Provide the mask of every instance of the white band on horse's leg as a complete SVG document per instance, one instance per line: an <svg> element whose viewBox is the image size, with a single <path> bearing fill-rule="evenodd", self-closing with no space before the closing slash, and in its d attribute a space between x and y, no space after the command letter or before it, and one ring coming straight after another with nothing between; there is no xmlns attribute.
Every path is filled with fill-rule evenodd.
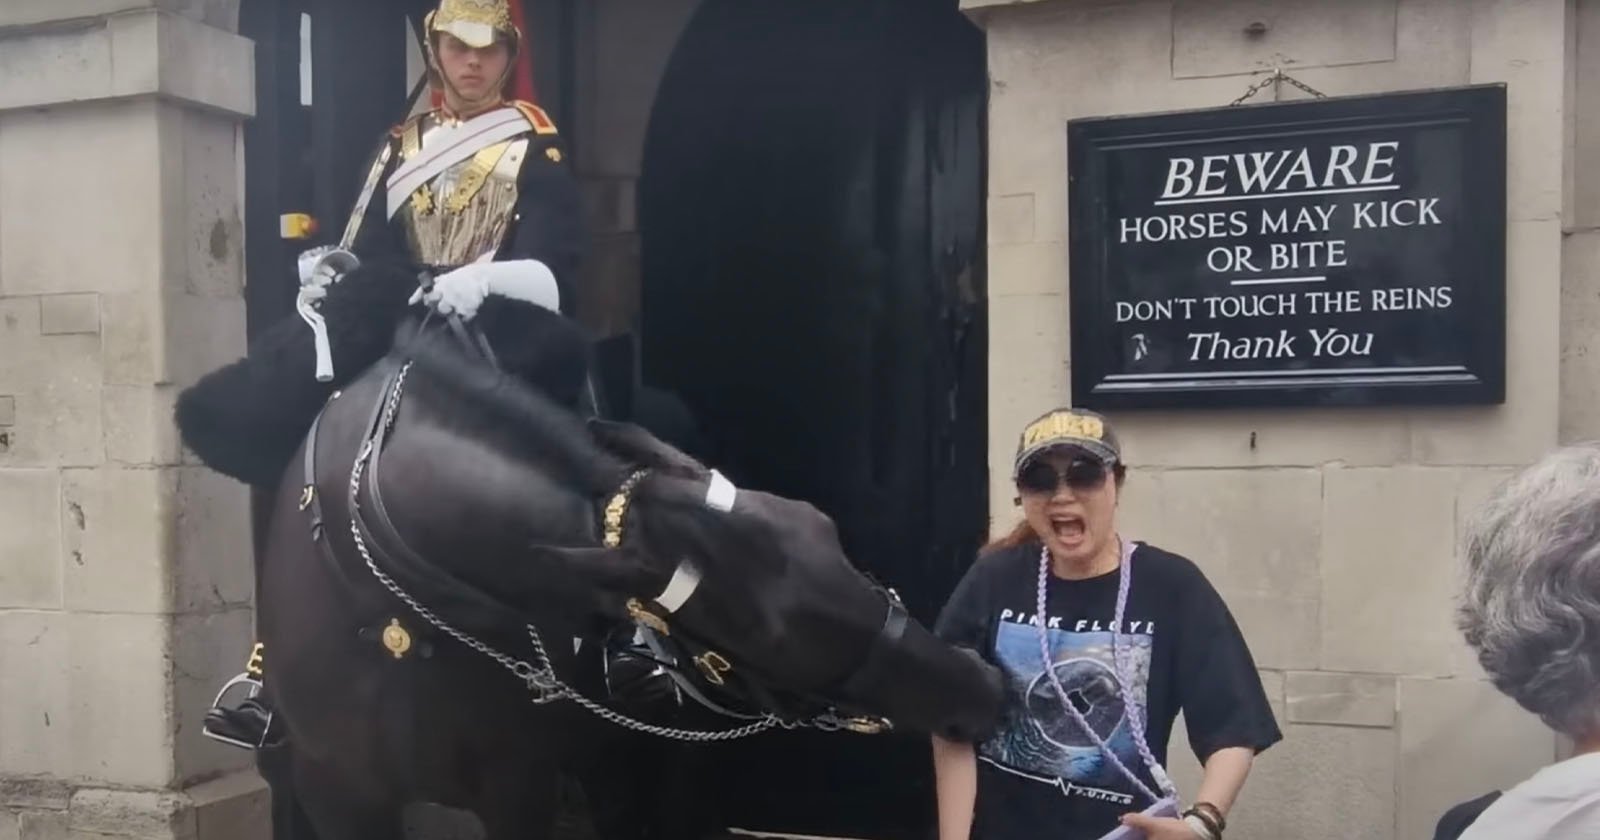
<svg viewBox="0 0 1600 840"><path fill-rule="evenodd" d="M663 592L653 600L670 613L675 612L683 606L695 592L701 580L699 573L690 560L684 559L677 567Z"/></svg>
<svg viewBox="0 0 1600 840"><path fill-rule="evenodd" d="M712 470L710 483L706 496L706 506L724 513L731 512L736 501L737 495L737 487L717 470Z"/></svg>

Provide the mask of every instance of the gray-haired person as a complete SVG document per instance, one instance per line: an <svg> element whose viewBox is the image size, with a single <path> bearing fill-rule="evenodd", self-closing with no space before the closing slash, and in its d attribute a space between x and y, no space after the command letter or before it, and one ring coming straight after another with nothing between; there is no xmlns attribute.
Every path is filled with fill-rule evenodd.
<svg viewBox="0 0 1600 840"><path fill-rule="evenodd" d="M1575 744L1575 756L1544 768L1494 800L1460 836L1462 840L1600 839L1600 442L1559 448L1502 484L1470 520L1465 541L1467 572L1458 624L1495 686Z"/></svg>

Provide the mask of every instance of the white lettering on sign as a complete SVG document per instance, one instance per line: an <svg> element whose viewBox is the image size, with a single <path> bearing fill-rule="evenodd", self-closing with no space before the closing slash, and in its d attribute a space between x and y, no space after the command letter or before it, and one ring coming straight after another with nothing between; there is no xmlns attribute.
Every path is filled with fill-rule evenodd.
<svg viewBox="0 0 1600 840"><path fill-rule="evenodd" d="M1315 157L1309 147L1263 152L1169 158L1165 184L1157 204L1191 201L1205 201L1327 191L1355 191L1395 187L1395 157L1400 144L1396 141L1379 141L1360 146L1336 145Z"/></svg>

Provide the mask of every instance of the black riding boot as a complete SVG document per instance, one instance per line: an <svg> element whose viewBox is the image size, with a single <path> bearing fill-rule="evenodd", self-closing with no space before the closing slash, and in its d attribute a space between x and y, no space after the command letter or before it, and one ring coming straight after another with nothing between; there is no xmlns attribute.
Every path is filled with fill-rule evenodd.
<svg viewBox="0 0 1600 840"><path fill-rule="evenodd" d="M208 735L217 740L248 749L257 749L274 746L283 740L282 726L265 697L257 695L244 700L235 708L229 708L220 704L211 708L205 715L205 730Z"/></svg>

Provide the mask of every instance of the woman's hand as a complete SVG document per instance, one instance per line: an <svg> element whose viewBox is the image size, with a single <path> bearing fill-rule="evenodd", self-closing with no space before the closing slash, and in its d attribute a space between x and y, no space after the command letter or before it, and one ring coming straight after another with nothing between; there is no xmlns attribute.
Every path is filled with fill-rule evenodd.
<svg viewBox="0 0 1600 840"><path fill-rule="evenodd" d="M1143 814L1131 813L1124 815L1121 819L1122 824L1143 831L1149 840L1196 840L1199 836L1187 823L1180 819L1148 816Z"/></svg>

